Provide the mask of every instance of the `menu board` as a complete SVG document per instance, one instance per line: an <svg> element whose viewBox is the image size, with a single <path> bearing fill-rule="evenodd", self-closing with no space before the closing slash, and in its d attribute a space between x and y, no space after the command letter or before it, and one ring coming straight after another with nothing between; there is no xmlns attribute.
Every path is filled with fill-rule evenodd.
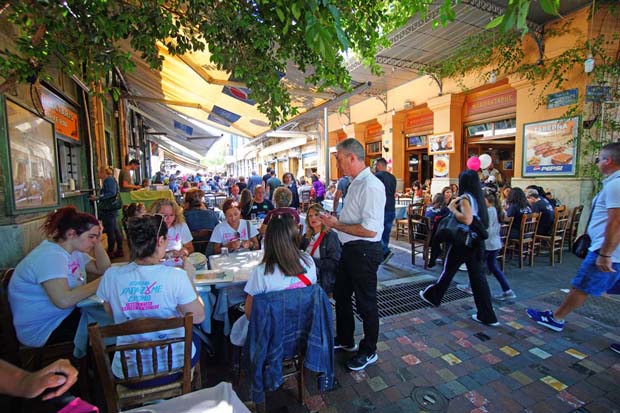
<svg viewBox="0 0 620 413"><path fill-rule="evenodd" d="M523 145L524 151L523 176L576 175L576 147L580 117L575 117L567 119L559 119L533 123L524 125L524 136Z"/></svg>

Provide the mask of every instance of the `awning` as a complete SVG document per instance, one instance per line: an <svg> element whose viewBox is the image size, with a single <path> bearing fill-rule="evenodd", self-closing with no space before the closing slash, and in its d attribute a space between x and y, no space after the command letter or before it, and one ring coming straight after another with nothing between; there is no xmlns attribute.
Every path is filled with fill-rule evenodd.
<svg viewBox="0 0 620 413"><path fill-rule="evenodd" d="M307 143L307 138L298 137L298 138L289 139L285 141L272 145L260 151L259 154L262 157L270 155L276 153L299 147Z"/></svg>
<svg viewBox="0 0 620 413"><path fill-rule="evenodd" d="M164 155L164 160L169 160L176 164L184 167L191 170L198 170L203 168L200 163L195 160L183 156L168 149L169 148L162 147Z"/></svg>

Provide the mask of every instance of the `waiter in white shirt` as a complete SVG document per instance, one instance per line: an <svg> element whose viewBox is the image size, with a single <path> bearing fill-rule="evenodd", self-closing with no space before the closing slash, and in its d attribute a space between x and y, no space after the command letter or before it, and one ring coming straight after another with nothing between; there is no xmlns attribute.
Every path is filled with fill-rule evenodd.
<svg viewBox="0 0 620 413"><path fill-rule="evenodd" d="M352 370L362 370L368 365L376 362L378 358L376 351L379 329L379 323L377 303L377 269L383 259L381 240L383 229L385 198L385 188L382 182L371 173L370 168L365 165L365 155L363 145L353 138L349 138L337 144L336 151L337 164L344 174L350 177L351 182L347 192L347 200L341 213L339 219L326 213L319 218L326 226L337 230L340 241L343 245L334 291L334 297L336 301L336 329L335 348L351 352L357 351L356 355L347 362L347 367ZM356 308L363 321L364 337L358 347L354 340L355 323L352 307L352 293L356 295Z"/></svg>

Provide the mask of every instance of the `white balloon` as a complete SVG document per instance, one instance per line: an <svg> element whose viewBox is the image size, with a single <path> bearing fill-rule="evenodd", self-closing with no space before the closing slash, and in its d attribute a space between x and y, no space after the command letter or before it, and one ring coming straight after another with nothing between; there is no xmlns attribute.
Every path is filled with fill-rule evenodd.
<svg viewBox="0 0 620 413"><path fill-rule="evenodd" d="M492 159L490 155L486 154L483 154L479 156L480 163L480 167L481 169L485 169L489 167L492 163Z"/></svg>

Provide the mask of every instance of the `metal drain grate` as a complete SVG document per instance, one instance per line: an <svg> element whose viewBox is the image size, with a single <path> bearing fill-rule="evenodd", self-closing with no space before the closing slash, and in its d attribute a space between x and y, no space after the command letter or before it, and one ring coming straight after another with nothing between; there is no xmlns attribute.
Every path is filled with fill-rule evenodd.
<svg viewBox="0 0 620 413"><path fill-rule="evenodd" d="M397 315L428 307L430 306L419 297L419 291L434 283L427 281L425 282L409 283L405 283L383 288L377 291L377 300L379 313L379 317L382 318ZM470 297L470 295L457 289L455 283L451 283L442 301L442 304ZM354 297L353 306L355 315L360 321L361 319L357 311Z"/></svg>

